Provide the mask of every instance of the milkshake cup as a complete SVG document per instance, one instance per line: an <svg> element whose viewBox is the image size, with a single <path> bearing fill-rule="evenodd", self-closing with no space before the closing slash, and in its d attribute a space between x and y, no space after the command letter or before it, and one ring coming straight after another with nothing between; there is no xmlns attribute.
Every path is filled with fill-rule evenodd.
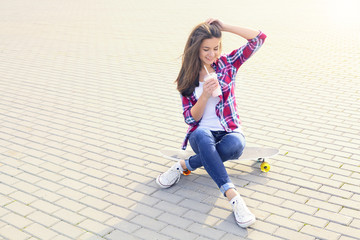
<svg viewBox="0 0 360 240"><path fill-rule="evenodd" d="M206 68L204 65L204 67L205 69L208 74L204 77L204 81L206 81L213 78L217 80L218 82L217 78L217 74L216 73L212 73L210 74ZM217 97L221 95L222 95L221 89L219 84L218 87L213 91L212 96L213 97Z"/></svg>

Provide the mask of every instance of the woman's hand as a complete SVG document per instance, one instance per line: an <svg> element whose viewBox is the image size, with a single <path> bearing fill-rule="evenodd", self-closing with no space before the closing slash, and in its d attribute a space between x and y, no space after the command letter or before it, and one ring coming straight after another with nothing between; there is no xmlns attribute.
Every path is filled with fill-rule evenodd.
<svg viewBox="0 0 360 240"><path fill-rule="evenodd" d="M216 89L219 85L218 80L217 78L211 78L211 79L206 80L203 86L203 93L202 93L206 99L209 99L212 95L212 94Z"/></svg>
<svg viewBox="0 0 360 240"><path fill-rule="evenodd" d="M218 19L210 18L205 21L205 22L209 24L215 24L219 26L221 31L224 31L225 29L225 24L221 21Z"/></svg>
<svg viewBox="0 0 360 240"><path fill-rule="evenodd" d="M196 121L200 121L202 117L208 100L212 95L212 94L219 84L218 80L214 75L214 77L207 80L205 82L203 86L203 91L197 102L195 104L191 109L190 112L193 117L195 120Z"/></svg>
<svg viewBox="0 0 360 240"><path fill-rule="evenodd" d="M221 21L217 19L211 18L210 18L205 21L205 22L209 24L215 24L219 27L221 31L224 31L236 34L248 40L252 39L259 35L260 31L255 29L248 28L237 26L236 26L225 24Z"/></svg>

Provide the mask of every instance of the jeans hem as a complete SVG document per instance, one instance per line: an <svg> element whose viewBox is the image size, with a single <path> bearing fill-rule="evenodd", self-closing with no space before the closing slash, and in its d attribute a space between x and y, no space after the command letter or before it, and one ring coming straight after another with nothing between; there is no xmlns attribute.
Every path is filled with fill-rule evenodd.
<svg viewBox="0 0 360 240"><path fill-rule="evenodd" d="M225 192L230 189L236 189L234 184L230 182L229 182L227 183L226 183L220 187L220 190L222 194L226 197Z"/></svg>
<svg viewBox="0 0 360 240"><path fill-rule="evenodd" d="M191 167L189 163L189 159L185 159L187 160L184 160L187 168L189 171L194 171L195 169Z"/></svg>

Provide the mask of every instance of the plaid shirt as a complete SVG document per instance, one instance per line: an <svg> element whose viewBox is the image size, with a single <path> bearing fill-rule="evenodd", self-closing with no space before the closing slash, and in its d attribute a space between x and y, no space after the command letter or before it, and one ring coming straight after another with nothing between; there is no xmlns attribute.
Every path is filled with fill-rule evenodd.
<svg viewBox="0 0 360 240"><path fill-rule="evenodd" d="M260 32L258 36L252 39L248 40L248 43L226 55L223 55L215 62L212 65L217 75L222 92L219 103L216 106L216 114L219 118L221 124L226 132L231 132L238 128L241 124L241 122L237 110L235 95L235 82L236 74L241 65L255 53L262 45L266 37L264 33ZM186 149L189 137L192 132L196 130L201 120L195 121L191 114L191 109L197 102L194 91L190 97L185 97L181 95L183 110L183 114L185 121L189 126L181 149Z"/></svg>

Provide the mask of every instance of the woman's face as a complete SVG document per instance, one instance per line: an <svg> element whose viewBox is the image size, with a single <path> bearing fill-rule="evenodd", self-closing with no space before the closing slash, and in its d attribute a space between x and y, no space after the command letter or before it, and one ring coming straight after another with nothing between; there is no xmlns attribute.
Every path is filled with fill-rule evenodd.
<svg viewBox="0 0 360 240"><path fill-rule="evenodd" d="M221 39L219 38L213 38L209 39L204 39L201 44L199 53L199 57L203 64L208 65L212 64L220 55L220 45Z"/></svg>

